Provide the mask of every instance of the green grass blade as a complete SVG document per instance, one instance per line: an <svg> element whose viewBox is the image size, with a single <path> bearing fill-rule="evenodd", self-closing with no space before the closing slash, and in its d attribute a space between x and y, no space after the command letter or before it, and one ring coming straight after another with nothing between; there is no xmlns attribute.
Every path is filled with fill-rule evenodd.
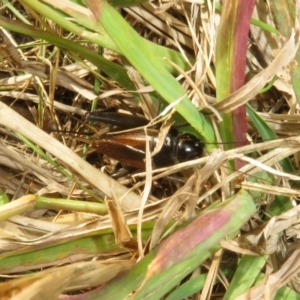
<svg viewBox="0 0 300 300"><path fill-rule="evenodd" d="M45 40L54 45L62 49L68 49L68 51L73 51L94 64L94 65L99 66L99 68L113 79L120 83L124 87L129 90L135 90L135 87L132 82L129 78L125 69L118 65L114 63L110 62L97 53L77 43L62 38L55 34L49 33L35 28L35 27L23 24L21 22L9 20L5 18L0 16L0 26L1 26L8 30L29 36L39 39Z"/></svg>
<svg viewBox="0 0 300 300"><path fill-rule="evenodd" d="M274 300L300 300L300 294L288 287L284 286L285 287L280 288L277 292L274 298Z"/></svg>
<svg viewBox="0 0 300 300"><path fill-rule="evenodd" d="M202 289L205 283L207 276L206 274L202 274L200 275L195 277L189 280L181 285L173 292L168 296L167 296L166 300L180 300L185 299L190 296L191 296Z"/></svg>
<svg viewBox="0 0 300 300"><path fill-rule="evenodd" d="M222 10L220 25L218 31L216 50L216 59L217 101L221 101L240 88L245 84L246 55L247 49L247 42L251 17L255 3L255 1L242 1L234 0L232 1L224 1L224 7ZM242 105L229 113L223 114L223 122L220 123L220 134L223 141L233 141L237 144L226 144L224 149L230 149L234 147L247 144L246 136L247 130L246 110L244 105ZM242 164L238 159L236 164Z"/></svg>
<svg viewBox="0 0 300 300"><path fill-rule="evenodd" d="M252 256L244 255L240 261L240 262L232 280L227 290L225 295L224 300L232 300L236 299L238 295L240 295L246 291L250 288L256 283L258 279L263 277L261 270L266 263L268 256Z"/></svg>
<svg viewBox="0 0 300 300"><path fill-rule="evenodd" d="M75 239L66 238L65 241L55 241L55 239L49 242L41 243L37 245L23 246L21 250L13 251L0 255L0 270L1 274L23 272L27 270L33 270L38 268L56 265L59 263L68 263L73 260L71 258L76 256L91 258L100 254L107 254L112 253L115 255L118 253L124 253L124 249L119 247L116 243L111 243L115 238L114 234L112 230L102 230L97 233L97 235L89 236ZM143 239L147 240L151 234L152 228L143 228ZM136 237L136 230L133 230L133 236Z"/></svg>
<svg viewBox="0 0 300 300"><path fill-rule="evenodd" d="M188 225L184 228L177 231L161 243L158 250L154 250L142 260L128 273L121 278L116 279L109 283L95 295L92 299L123 299L129 295L133 290L137 290L133 297L127 299L159 299L174 288L181 280L195 269L202 262L220 248L218 241L226 236L232 238L249 217L254 213L256 209L252 199L247 192L241 191L239 194L210 210L208 209ZM139 287L143 281L143 287Z"/></svg>
<svg viewBox="0 0 300 300"><path fill-rule="evenodd" d="M65 29L77 35L83 39L88 41L93 44L96 43L98 46L109 49L117 53L122 54L119 48L106 32L102 26L95 27L95 21L88 15L89 11L83 7L70 1L64 0L58 2L48 1L50 6L51 4L56 8L53 8L40 2L33 0L21 0L40 14L45 16ZM174 50L158 45L147 40L143 39L149 49L155 54L157 59L173 74L178 74L178 72L172 65L167 62L168 59L184 70L190 68L188 63L184 59L180 53ZM194 58L188 56L192 65L194 62Z"/></svg>
<svg viewBox="0 0 300 300"><path fill-rule="evenodd" d="M197 129L205 141L212 143L215 141L213 128L207 118L198 111L187 97L184 89L158 60L154 54L144 41L136 32L122 17L118 12L105 1L101 2L95 0L86 2L95 16L96 20L102 25L120 49L123 54L140 73L169 104L173 103L177 101L176 109L191 125Z"/></svg>
<svg viewBox="0 0 300 300"><path fill-rule="evenodd" d="M247 106L247 112L253 123L255 127L261 136L265 141L275 139L279 138L277 136L264 120L258 115L256 113L251 107L248 103ZM290 173L294 172L294 168L293 168L292 164L288 158L286 158L280 162L280 164L283 169L286 173Z"/></svg>
<svg viewBox="0 0 300 300"><path fill-rule="evenodd" d="M259 133L264 140L269 140L278 138L277 136L264 120L260 118L248 103L246 107L248 114L256 128ZM292 208L292 204L289 198L284 196L275 196L275 199L272 204L269 208L269 213L272 215L278 215ZM293 173L294 169L292 164L289 158L286 158L279 162L279 163L285 173ZM295 184L299 184L296 181Z"/></svg>

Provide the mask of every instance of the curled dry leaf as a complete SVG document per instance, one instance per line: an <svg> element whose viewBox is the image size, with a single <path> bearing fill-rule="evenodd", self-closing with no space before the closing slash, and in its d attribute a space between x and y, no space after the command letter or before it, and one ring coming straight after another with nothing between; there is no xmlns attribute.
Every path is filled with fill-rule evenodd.
<svg viewBox="0 0 300 300"><path fill-rule="evenodd" d="M137 243L136 239L133 238L129 228L128 229L124 215L122 211L116 202L112 200L106 200L107 207L108 209L112 224L112 227L114 231L116 242L116 244L131 251L132 250L137 250Z"/></svg>

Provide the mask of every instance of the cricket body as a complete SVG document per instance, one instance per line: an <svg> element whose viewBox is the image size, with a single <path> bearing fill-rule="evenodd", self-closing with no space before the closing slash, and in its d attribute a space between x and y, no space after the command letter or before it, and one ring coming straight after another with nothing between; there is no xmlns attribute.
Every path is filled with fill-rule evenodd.
<svg viewBox="0 0 300 300"><path fill-rule="evenodd" d="M137 129L130 132L111 134L105 134L96 139L92 140L91 146L98 152L116 160L125 165L139 169L145 169L145 155L146 143L149 143L150 151L153 151L158 141L158 136L159 130L153 129L147 129L147 136L142 129ZM153 164L155 168L170 166L178 162L182 162L201 157L203 149L203 144L194 136L190 134L185 134L179 133L176 129L171 128L164 141L162 148L157 154L153 156ZM88 114L87 118L93 121L98 121L117 126L123 129L133 128L139 126L145 126L148 122L146 119L125 114L104 112L95 112Z"/></svg>

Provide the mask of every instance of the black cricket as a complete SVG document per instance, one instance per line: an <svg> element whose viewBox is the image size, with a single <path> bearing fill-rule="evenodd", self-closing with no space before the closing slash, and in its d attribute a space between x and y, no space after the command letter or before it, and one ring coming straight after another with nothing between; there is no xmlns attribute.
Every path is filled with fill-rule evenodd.
<svg viewBox="0 0 300 300"><path fill-rule="evenodd" d="M149 129L147 137L143 130L138 129L127 133L105 134L96 139L92 139L91 146L98 152L106 155L114 159L127 166L139 169L145 169L145 151L147 139L150 144L150 150L153 151L158 140L158 135L159 131L156 129ZM171 128L159 153L153 156L153 167L156 168L164 167L173 165L177 163L192 160L201 157L203 150L203 143L193 135L184 133L179 133L175 128ZM122 129L128 129L145 126L149 121L141 117L115 112L92 112L87 114L87 119L97 122L101 122L116 126Z"/></svg>

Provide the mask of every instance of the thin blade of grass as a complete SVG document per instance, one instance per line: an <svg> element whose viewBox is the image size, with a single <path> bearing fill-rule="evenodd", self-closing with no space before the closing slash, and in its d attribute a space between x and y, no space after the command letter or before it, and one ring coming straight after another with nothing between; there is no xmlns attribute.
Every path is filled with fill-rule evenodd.
<svg viewBox="0 0 300 300"><path fill-rule="evenodd" d="M84 178L104 192L107 195L112 198L116 198L115 200L120 202L121 207L125 210L139 207L140 203L140 197L133 192L131 192L125 187L103 173L99 171L85 161L83 160L70 149L62 144L40 129L32 124L13 110L0 101L0 122L8 128L23 135L38 145L51 153L57 157L61 157L61 160L73 170L74 170Z"/></svg>
<svg viewBox="0 0 300 300"><path fill-rule="evenodd" d="M238 267L230 284L227 290L225 295L224 300L234 300L239 295L246 291L254 285L258 280L263 278L263 274L261 272L262 269L267 262L268 256L250 256L244 255L240 261Z"/></svg>
<svg viewBox="0 0 300 300"><path fill-rule="evenodd" d="M121 16L118 12L105 1L86 1L94 16L95 20L99 22L105 29L117 45L121 50L123 54L141 74L156 90L165 100L171 104L177 101L176 109L191 125L197 129L205 141L212 143L215 141L213 128L207 118L197 111L197 110L186 96L186 92L183 88L157 59L157 58L141 37L136 32Z"/></svg>
<svg viewBox="0 0 300 300"><path fill-rule="evenodd" d="M236 0L234 1L225 1L221 16L221 23L219 28L216 52L217 58L216 74L217 82L217 100L221 101L240 88L244 85L245 79L246 56L248 35L251 17L255 1L242 1ZM225 149L229 149L235 146L239 146L247 144L246 136L247 130L246 110L243 104L230 113L223 115L223 121L220 125L220 133L223 141L233 141L237 144L225 144Z"/></svg>
<svg viewBox="0 0 300 300"><path fill-rule="evenodd" d="M114 280L98 292L93 299L99 299L105 297L105 299L123 299L139 286L137 292L130 299L145 299L151 295L152 299L159 299L170 290L209 256L219 249L218 241L222 238L235 235L237 231L252 214L256 209L251 197L245 191L241 191L239 195L225 201L225 203L215 207L210 211L203 213L186 227L176 232L164 241L159 248L152 251L142 260L127 274L122 278Z"/></svg>

